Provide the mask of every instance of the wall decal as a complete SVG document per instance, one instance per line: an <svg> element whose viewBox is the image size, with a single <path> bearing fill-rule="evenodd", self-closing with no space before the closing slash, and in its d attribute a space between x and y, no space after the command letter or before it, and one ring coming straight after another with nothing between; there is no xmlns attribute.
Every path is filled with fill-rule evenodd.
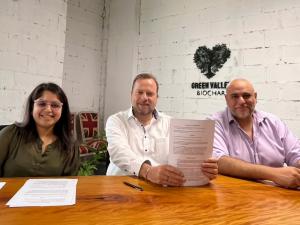
<svg viewBox="0 0 300 225"><path fill-rule="evenodd" d="M205 76L209 79L215 76L216 72L220 69L230 56L231 52L229 48L227 48L226 44L217 44L211 49L210 49L205 46L199 46L194 55L194 61L197 66Z"/></svg>

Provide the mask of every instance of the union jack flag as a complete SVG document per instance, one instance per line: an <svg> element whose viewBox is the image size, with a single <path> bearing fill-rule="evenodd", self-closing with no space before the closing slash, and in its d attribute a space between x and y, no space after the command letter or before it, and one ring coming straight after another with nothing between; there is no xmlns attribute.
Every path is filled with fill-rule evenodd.
<svg viewBox="0 0 300 225"><path fill-rule="evenodd" d="M98 115L97 113L93 113L89 112L90 113L80 113L80 122L83 133L83 138L86 140L90 139L98 135Z"/></svg>

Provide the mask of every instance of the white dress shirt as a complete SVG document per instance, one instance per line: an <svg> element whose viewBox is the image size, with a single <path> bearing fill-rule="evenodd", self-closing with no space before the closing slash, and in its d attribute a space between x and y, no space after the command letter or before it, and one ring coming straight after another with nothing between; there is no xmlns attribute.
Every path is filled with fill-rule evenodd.
<svg viewBox="0 0 300 225"><path fill-rule="evenodd" d="M154 166L162 164L167 164L169 148L169 135L170 117L155 110L153 117L149 125L143 126L134 116L132 112L132 107L128 110L124 111L115 114L109 117L106 124L106 133L108 144L108 151L110 155L110 163L106 175L134 175L138 176L142 164L147 160Z"/></svg>

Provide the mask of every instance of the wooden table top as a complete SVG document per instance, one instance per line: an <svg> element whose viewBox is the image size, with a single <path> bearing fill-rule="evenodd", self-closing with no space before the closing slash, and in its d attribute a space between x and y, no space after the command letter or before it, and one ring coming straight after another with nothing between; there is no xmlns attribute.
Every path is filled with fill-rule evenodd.
<svg viewBox="0 0 300 225"><path fill-rule="evenodd" d="M0 191L0 225L24 225L61 224L68 225L85 224L89 225L104 224L207 224L270 224L274 225L283 224L287 225L300 224L300 191L284 189L279 187L222 176L220 176L209 185L201 187L163 187L152 184L130 177L91 176L93 177L78 177L76 205L72 206L9 208L6 203L24 183L26 178L0 179L8 183ZM123 180L142 186L145 191L139 191L124 185Z"/></svg>

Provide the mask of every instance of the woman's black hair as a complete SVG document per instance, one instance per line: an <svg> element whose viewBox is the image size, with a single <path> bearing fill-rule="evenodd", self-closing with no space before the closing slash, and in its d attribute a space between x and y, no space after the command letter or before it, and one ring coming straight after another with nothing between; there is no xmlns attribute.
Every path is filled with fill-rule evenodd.
<svg viewBox="0 0 300 225"><path fill-rule="evenodd" d="M27 100L23 121L20 123L16 123L16 127L17 126L23 129L27 141L33 141L40 137L37 132L36 125L32 113L33 112L34 100L38 99L43 95L44 91L49 91L55 94L63 105L60 119L56 123L53 131L60 141L61 146L60 150L63 152L61 152L67 159L73 155L72 152L73 145L71 131L71 118L69 106L67 98L64 92L61 87L54 83L41 83L32 91Z"/></svg>

